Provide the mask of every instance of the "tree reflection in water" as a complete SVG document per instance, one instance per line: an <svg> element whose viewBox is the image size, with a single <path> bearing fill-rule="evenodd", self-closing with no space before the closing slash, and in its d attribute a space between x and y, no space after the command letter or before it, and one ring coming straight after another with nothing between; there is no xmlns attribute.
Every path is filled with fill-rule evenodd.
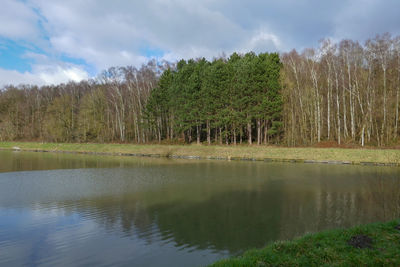
<svg viewBox="0 0 400 267"><path fill-rule="evenodd" d="M389 220L400 217L400 177L396 175L381 175L374 178L370 178L367 180L367 184L365 192L365 198L367 203L376 214L374 214L375 217L382 218L382 220Z"/></svg>

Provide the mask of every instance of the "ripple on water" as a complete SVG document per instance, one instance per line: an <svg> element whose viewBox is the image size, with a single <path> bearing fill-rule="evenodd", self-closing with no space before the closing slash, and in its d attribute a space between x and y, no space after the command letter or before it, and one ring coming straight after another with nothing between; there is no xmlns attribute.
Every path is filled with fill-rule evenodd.
<svg viewBox="0 0 400 267"><path fill-rule="evenodd" d="M288 164L209 162L197 161L183 164L178 163L139 165L126 168L62 170L9 173L0 173L0 265L80 266L103 265L172 266L205 265L215 260L242 252L249 247L259 247L278 239L288 239L303 233L379 220L390 220L384 214L395 214L396 180L385 179L389 174L398 177L399 171L374 167ZM382 204L375 201L393 196L393 205L385 203L389 210L382 211ZM379 187L368 183L368 179L379 180Z"/></svg>

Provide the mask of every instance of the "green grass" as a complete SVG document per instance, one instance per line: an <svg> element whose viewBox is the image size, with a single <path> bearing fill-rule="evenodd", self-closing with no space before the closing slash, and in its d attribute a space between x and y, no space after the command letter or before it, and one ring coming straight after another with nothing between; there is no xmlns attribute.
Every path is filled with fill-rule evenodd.
<svg viewBox="0 0 400 267"><path fill-rule="evenodd" d="M150 145L122 144L102 144L64 143L50 143L28 142L0 142L0 149L11 149L15 146L19 147L23 150L38 150L55 151L107 153L110 154L157 154L161 156L195 156L203 158L211 158L238 159L243 158L259 160L269 159L302 161L306 160L327 161L345 161L355 164L363 162L380 163L391 163L400 164L400 150L392 149L360 149L338 148L293 148L256 145L251 146L245 145L232 146L214 145L209 146L205 145L158 145L154 144Z"/></svg>
<svg viewBox="0 0 400 267"><path fill-rule="evenodd" d="M385 223L379 223L360 226L344 230L332 230L314 234L309 234L293 241L277 242L269 245L263 249L255 250L250 250L240 257L223 260L215 263L211 266L309 266L400 266L400 230L395 229L395 226L399 224L398 220ZM367 235L373 239L372 248L356 248L349 245L348 241L352 236L360 234Z"/></svg>

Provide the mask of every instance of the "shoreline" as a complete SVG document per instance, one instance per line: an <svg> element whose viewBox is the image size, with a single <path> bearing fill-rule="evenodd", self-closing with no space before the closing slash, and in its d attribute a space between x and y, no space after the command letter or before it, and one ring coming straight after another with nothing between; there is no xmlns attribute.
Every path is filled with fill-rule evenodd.
<svg viewBox="0 0 400 267"><path fill-rule="evenodd" d="M329 266L333 265L348 266L384 266L382 265L396 266L400 265L400 227L399 220L394 220L390 222L366 224L344 229L327 230L302 236L289 241L276 241L271 243L260 249L254 249L248 250L238 257L233 257L217 261L209 266Z"/></svg>
<svg viewBox="0 0 400 267"><path fill-rule="evenodd" d="M292 163L323 164L359 165L374 166L400 166L400 150L392 149L365 149L343 148L316 148L312 147L306 148L275 147L269 146L224 146L214 145L210 146L204 145L163 145L147 144L143 145L131 144L111 144L79 143L50 143L28 142L0 142L0 150L35 152L56 153L86 154L93 155L122 156L165 158L182 159L196 159L238 161L290 162Z"/></svg>

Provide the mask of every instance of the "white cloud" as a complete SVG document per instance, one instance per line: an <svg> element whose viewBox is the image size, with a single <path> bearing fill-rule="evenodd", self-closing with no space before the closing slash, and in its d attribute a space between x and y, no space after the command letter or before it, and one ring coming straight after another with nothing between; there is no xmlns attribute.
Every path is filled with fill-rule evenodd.
<svg viewBox="0 0 400 267"><path fill-rule="evenodd" d="M335 40L346 38L362 40L387 31L395 35L400 33L400 17L397 13L400 8L400 2L396 0L381 1L377 0L343 0L331 1L309 0L289 0L275 1L253 0L246 1L236 0L158 0L134 1L116 0L112 1L100 0L54 0L50 1L46 0L3 0L0 12L0 37L24 41L40 48L49 57L45 60L35 57L32 73L21 74L15 73L11 77L19 77L23 75L27 79L32 75L39 75L34 79L40 79L44 82L72 79L79 79L86 76L84 69L80 66L62 64L59 59L66 55L73 58L82 59L98 72L108 67L122 65L139 65L147 61L155 49L162 59L174 61L183 58L205 57L209 59L224 52L228 55L234 51L245 52L249 51L262 52L285 51L318 45L319 39L331 37Z"/></svg>
<svg viewBox="0 0 400 267"><path fill-rule="evenodd" d="M376 0L347 2L349 0L339 0L332 3L316 0L283 1L275 2L256 0L249 1L227 0L216 1L174 0L163 1L159 0L135 1L95 1L31 0L47 21L46 28L49 32L51 45L55 50L76 57L83 58L99 70L115 65L140 64L147 60L145 53L146 47L152 47L164 51L164 59L174 59L204 56L210 58L224 52L228 54L234 51L248 51L253 50L257 52L291 50L289 49L316 45L320 39L340 33L346 28L355 30L349 38L368 35L372 36L376 33L364 27L374 21L377 26L371 28L381 31L385 28L397 29L398 16L390 12L391 23L381 23L376 11L385 7L386 3ZM351 15L365 13L359 26ZM400 3L392 0L387 1L392 10L397 10L396 6L400 8ZM374 8L364 10L365 6Z"/></svg>
<svg viewBox="0 0 400 267"><path fill-rule="evenodd" d="M251 50L255 52L259 52L272 51L283 51L284 49L283 45L279 37L275 34L269 31L265 30L259 30L251 37L249 41L245 43L243 50Z"/></svg>
<svg viewBox="0 0 400 267"><path fill-rule="evenodd" d="M31 84L40 85L44 85L66 83L70 81L78 82L85 79L88 79L89 77L88 73L83 69L79 67L75 66L35 65L33 68L32 72L27 72L21 73L15 70L7 70L0 67L0 87L7 85Z"/></svg>
<svg viewBox="0 0 400 267"><path fill-rule="evenodd" d="M90 78L86 71L78 67L72 66L67 67L57 66L56 67L52 66L38 65L34 67L33 73L37 76L46 84L54 84L65 83L71 81L79 82L79 81Z"/></svg>
<svg viewBox="0 0 400 267"><path fill-rule="evenodd" d="M16 85L21 84L38 84L40 85L45 83L37 76L29 72L27 72L21 73L15 70L9 70L1 68L0 69L0 88L6 85L10 85L12 84Z"/></svg>
<svg viewBox="0 0 400 267"><path fill-rule="evenodd" d="M248 51L254 49L261 51L277 49L279 39L276 34L271 31L263 31L261 36L254 36L255 31L244 27L224 14L224 7L214 8L215 1L165 1L153 0L138 2L115 1L111 2L85 2L84 6L75 1L51 1L35 0L35 4L46 18L52 47L58 51L74 57L83 58L89 63L95 65L98 71L105 68L116 65L139 65L148 60L145 54L148 47L155 48L164 52L163 59L172 60L177 60L181 58L212 57L225 53L229 54L235 51ZM255 34L260 34L258 30Z"/></svg>
<svg viewBox="0 0 400 267"><path fill-rule="evenodd" d="M22 2L14 0L1 0L0 17L0 37L15 39L20 39L33 41L34 40L38 41L39 31L37 27L38 18L34 11L28 6Z"/></svg>
<svg viewBox="0 0 400 267"><path fill-rule="evenodd" d="M23 73L13 70L7 70L3 68L0 68L0 87L11 84L17 85L20 84L28 84L45 85L65 83L71 81L78 82L90 78L89 75L83 66L73 64L55 60L47 55L31 52L27 52L21 57L29 59L32 59L35 63L31 65L32 71L27 71Z"/></svg>

